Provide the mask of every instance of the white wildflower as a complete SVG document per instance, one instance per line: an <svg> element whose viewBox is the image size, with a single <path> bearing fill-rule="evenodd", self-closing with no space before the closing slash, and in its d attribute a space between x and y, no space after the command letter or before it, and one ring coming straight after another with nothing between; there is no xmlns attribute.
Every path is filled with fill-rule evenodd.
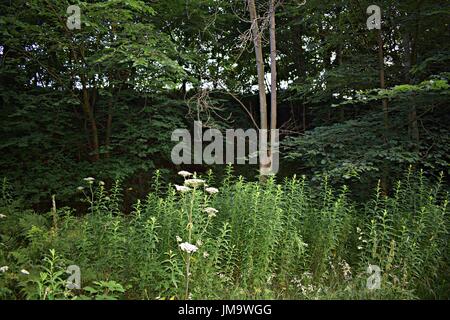
<svg viewBox="0 0 450 320"><path fill-rule="evenodd" d="M361 230L358 226L356 229L357 233L360 233L361 231Z"/></svg>
<svg viewBox="0 0 450 320"><path fill-rule="evenodd" d="M209 254L206 250L203 254L204 259L205 258L208 258L209 256Z"/></svg>
<svg viewBox="0 0 450 320"><path fill-rule="evenodd" d="M99 183L100 186L104 186L105 184L105 182L101 181Z"/></svg>
<svg viewBox="0 0 450 320"><path fill-rule="evenodd" d="M25 275L29 275L30 274L29 271L25 270L27 269L22 269L20 272Z"/></svg>
<svg viewBox="0 0 450 320"><path fill-rule="evenodd" d="M189 187L183 186L175 185L177 191L182 193L189 192L191 189Z"/></svg>
<svg viewBox="0 0 450 320"><path fill-rule="evenodd" d="M94 182L95 178L91 177L87 177L87 178L82 179L90 184L92 184Z"/></svg>
<svg viewBox="0 0 450 320"><path fill-rule="evenodd" d="M210 207L208 207L203 210L203 211L208 214L208 217L215 217L218 212L218 210L214 208Z"/></svg>
<svg viewBox="0 0 450 320"><path fill-rule="evenodd" d="M199 239L196 241L196 245L199 247L202 246L203 242Z"/></svg>
<svg viewBox="0 0 450 320"><path fill-rule="evenodd" d="M219 210L209 207L208 208L204 208L206 209L202 210L208 214L214 214L218 212L219 212Z"/></svg>
<svg viewBox="0 0 450 320"><path fill-rule="evenodd" d="M216 188L212 187L209 187L205 189L205 191L212 195L213 194L215 194L219 192L220 191Z"/></svg>
<svg viewBox="0 0 450 320"><path fill-rule="evenodd" d="M178 236L176 236L176 238L177 242L181 242L182 240L182 238Z"/></svg>
<svg viewBox="0 0 450 320"><path fill-rule="evenodd" d="M186 252L189 253L193 253L197 251L198 249L198 247L194 245L187 242L183 242L185 243L181 243L180 246L181 250Z"/></svg>
<svg viewBox="0 0 450 320"><path fill-rule="evenodd" d="M0 214L0 217L1 219L6 218L6 215L2 214Z"/></svg>
<svg viewBox="0 0 450 320"><path fill-rule="evenodd" d="M193 175L192 174L192 173L182 170L184 171L179 171L178 174L179 175L185 178Z"/></svg>
<svg viewBox="0 0 450 320"><path fill-rule="evenodd" d="M358 250L362 250L364 248L362 246L358 246L357 248Z"/></svg>
<svg viewBox="0 0 450 320"><path fill-rule="evenodd" d="M84 189L84 187L80 186L78 187L77 188L78 191L83 191Z"/></svg>
<svg viewBox="0 0 450 320"><path fill-rule="evenodd" d="M196 179L196 178L194 179L188 179L184 181L185 186L194 187L198 187L204 184L205 182L205 181L201 179Z"/></svg>
<svg viewBox="0 0 450 320"><path fill-rule="evenodd" d="M9 267L7 266L4 266L0 267L0 272L4 273L4 272L8 271Z"/></svg>

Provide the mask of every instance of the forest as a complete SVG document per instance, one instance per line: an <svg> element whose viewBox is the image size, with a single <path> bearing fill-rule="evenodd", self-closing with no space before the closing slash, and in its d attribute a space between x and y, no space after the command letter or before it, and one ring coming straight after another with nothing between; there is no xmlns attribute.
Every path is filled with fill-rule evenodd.
<svg viewBox="0 0 450 320"><path fill-rule="evenodd" d="M443 0L1 0L0 13L0 300L311 300L450 299L450 212L448 204L450 187L450 5Z"/></svg>

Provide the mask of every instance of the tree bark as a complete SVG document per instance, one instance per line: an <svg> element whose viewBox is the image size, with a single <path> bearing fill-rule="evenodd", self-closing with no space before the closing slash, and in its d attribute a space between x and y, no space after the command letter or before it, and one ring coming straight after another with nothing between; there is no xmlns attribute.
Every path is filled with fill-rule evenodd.
<svg viewBox="0 0 450 320"><path fill-rule="evenodd" d="M276 41L276 30L275 9L276 11L275 4L275 0L270 0L270 26L269 30L270 36L270 48L271 66L270 64L271 72L271 122L270 129L273 130L277 128L277 65L276 60L277 56Z"/></svg>
<svg viewBox="0 0 450 320"><path fill-rule="evenodd" d="M265 76L263 56L262 51L261 36L259 27L258 22L258 17L254 0L248 0L248 8L250 16L251 22L251 31L254 45L256 61L258 84L259 93L260 115L260 147L263 141L267 147L267 131L268 127L267 112L267 104L265 88ZM266 157L261 157L261 151L260 154L260 175L265 172L266 172L268 167L270 167L270 163L266 163Z"/></svg>
<svg viewBox="0 0 450 320"><path fill-rule="evenodd" d="M95 161L99 160L99 145L98 132L96 123L93 110L90 103L89 95L85 75L81 75L82 85L82 92L83 96L82 103L82 107L85 115L88 119L91 129L91 138L93 157L91 158Z"/></svg>
<svg viewBox="0 0 450 320"><path fill-rule="evenodd" d="M277 127L277 62L276 29L276 18L275 20L276 3L275 5L276 0L270 0L269 10L270 18L269 36L270 40L270 56L271 60L270 64L271 74L271 114L270 133L269 138L271 143L269 144L268 151L268 155L270 163L270 173L273 173L274 155L275 150L271 142L275 142L275 137L273 136Z"/></svg>

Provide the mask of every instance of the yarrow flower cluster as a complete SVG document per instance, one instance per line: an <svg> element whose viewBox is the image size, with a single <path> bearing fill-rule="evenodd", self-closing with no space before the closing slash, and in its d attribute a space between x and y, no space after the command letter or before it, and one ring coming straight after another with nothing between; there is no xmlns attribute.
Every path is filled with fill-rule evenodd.
<svg viewBox="0 0 450 320"><path fill-rule="evenodd" d="M204 187L198 191L203 189L205 193L212 195L216 194L220 191L218 189L207 185L205 180L196 178L196 175L186 171L179 171L178 174L184 178L184 185L175 185L177 192L182 193L191 192L192 200L189 207L187 216L188 222L187 229L189 242L183 242L182 238L176 235L176 240L178 245L181 250L187 253L187 256L185 260L186 265L185 284L185 299L189 299L191 294L189 291L189 283L191 275L190 268L191 258L191 254L197 252L204 243L199 239L193 244L189 243L192 237L192 232L194 221L193 217L195 198L197 194L196 192L197 188ZM209 206L202 211L208 214L208 220L217 215L218 210ZM205 250L202 254L205 259L210 255ZM208 197L205 198L207 201Z"/></svg>
<svg viewBox="0 0 450 320"><path fill-rule="evenodd" d="M2 214L0 214L0 217L1 219L6 218L6 215Z"/></svg>
<svg viewBox="0 0 450 320"><path fill-rule="evenodd" d="M90 184L92 184L95 180L96 179L92 177L89 177L82 179Z"/></svg>
<svg viewBox="0 0 450 320"><path fill-rule="evenodd" d="M212 187L209 187L205 188L205 191L212 195L213 194L215 194L219 192L220 191L216 188Z"/></svg>
<svg viewBox="0 0 450 320"><path fill-rule="evenodd" d="M216 215L218 212L218 210L214 208L210 207L208 207L203 210L206 214L207 213L209 218L216 217Z"/></svg>
<svg viewBox="0 0 450 320"><path fill-rule="evenodd" d="M189 192L191 190L190 188L185 186L175 185L176 190L181 193Z"/></svg>
<svg viewBox="0 0 450 320"><path fill-rule="evenodd" d="M205 182L205 180L194 178L193 179L189 179L185 180L184 185L186 186L195 188L200 186L204 184Z"/></svg>
<svg viewBox="0 0 450 320"><path fill-rule="evenodd" d="M4 273L4 272L8 271L9 267L7 266L4 266L0 267L0 272Z"/></svg>
<svg viewBox="0 0 450 320"><path fill-rule="evenodd" d="M175 186L176 190L181 193L187 192L192 190L189 188L195 188L199 187L203 185L205 188L205 192L209 193L211 195L216 194L220 191L216 188L212 187L210 187L207 185L205 180L196 178L195 175L187 171L182 170L178 172L178 175L182 176L186 180L184 182L184 186L176 185ZM194 176L193 178L187 179L185 178L192 177L190 176Z"/></svg>
<svg viewBox="0 0 450 320"><path fill-rule="evenodd" d="M183 171L179 171L178 174L179 175L185 178L193 175L191 174L193 173L191 173L187 171L181 170Z"/></svg>
<svg viewBox="0 0 450 320"><path fill-rule="evenodd" d="M184 251L190 254L196 252L198 249L198 247L194 245L187 242L184 242L179 245L182 251Z"/></svg>

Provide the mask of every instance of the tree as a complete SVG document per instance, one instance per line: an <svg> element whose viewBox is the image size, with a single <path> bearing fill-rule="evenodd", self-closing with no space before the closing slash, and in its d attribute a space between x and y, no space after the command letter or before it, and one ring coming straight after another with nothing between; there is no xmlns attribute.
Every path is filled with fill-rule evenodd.
<svg viewBox="0 0 450 320"><path fill-rule="evenodd" d="M264 176L272 172L273 158L272 146L268 144L268 140L273 141L272 134L277 127L277 74L276 61L277 57L276 44L276 25L275 14L276 4L275 0L269 0L269 14L270 25L269 29L270 37L270 55L271 61L270 65L271 75L271 115L270 128L268 125L267 102L266 97L265 74L264 61L262 49L261 32L258 21L258 15L256 6L254 0L248 0L248 9L250 14L251 30L255 53L257 70L258 86L260 109L260 150L260 174ZM261 143L265 146L261 149ZM267 155L261 155L267 151ZM267 134L269 130L271 134Z"/></svg>

